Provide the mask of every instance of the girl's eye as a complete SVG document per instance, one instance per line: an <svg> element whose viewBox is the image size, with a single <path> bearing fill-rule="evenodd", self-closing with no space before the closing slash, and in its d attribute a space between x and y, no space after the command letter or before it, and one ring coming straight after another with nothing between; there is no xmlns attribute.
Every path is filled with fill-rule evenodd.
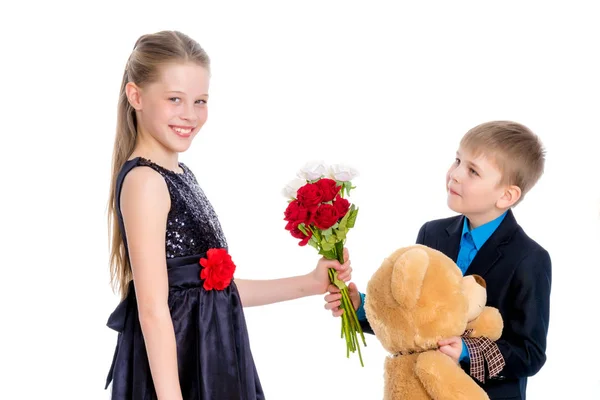
<svg viewBox="0 0 600 400"><path fill-rule="evenodd" d="M206 104L207 102L206 100L200 99L202 100L198 100L197 99L196 104Z"/></svg>
<svg viewBox="0 0 600 400"><path fill-rule="evenodd" d="M470 173L471 173L477 176L479 176L479 174L472 168L469 169Z"/></svg>
<svg viewBox="0 0 600 400"><path fill-rule="evenodd" d="M170 101L175 103L179 103L181 99L177 97L172 97L168 99L170 100Z"/></svg>
<svg viewBox="0 0 600 400"><path fill-rule="evenodd" d="M455 159L455 164L458 165L460 164L460 159L458 158Z"/></svg>

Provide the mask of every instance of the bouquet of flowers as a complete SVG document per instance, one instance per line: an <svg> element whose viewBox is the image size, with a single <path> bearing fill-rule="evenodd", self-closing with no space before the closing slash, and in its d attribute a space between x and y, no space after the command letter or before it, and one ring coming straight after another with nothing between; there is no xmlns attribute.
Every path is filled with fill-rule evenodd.
<svg viewBox="0 0 600 400"><path fill-rule="evenodd" d="M308 163L298 172L298 178L288 184L284 190L284 195L288 198L289 202L284 214L284 219L287 223L285 228L295 238L300 240L299 245L304 246L308 244L316 249L323 257L344 263L343 254L344 245L348 231L354 227L358 212L358 208L344 197L350 194L350 190L355 188L351 181L357 174L354 169L341 165L335 165L328 167L322 163ZM355 311L349 296L348 289L345 283L337 278L337 270L329 269L330 282L340 289L342 295L341 308L345 311L342 315L341 337L345 338L348 358L350 353L358 350L361 365L364 366L357 334L359 334L365 347L366 342Z"/></svg>

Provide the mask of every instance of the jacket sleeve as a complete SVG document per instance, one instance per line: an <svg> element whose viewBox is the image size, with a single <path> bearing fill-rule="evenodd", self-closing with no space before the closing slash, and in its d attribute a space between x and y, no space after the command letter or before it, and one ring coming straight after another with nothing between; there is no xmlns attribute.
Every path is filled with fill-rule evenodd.
<svg viewBox="0 0 600 400"><path fill-rule="evenodd" d="M420 229L417 236L416 243L417 244L423 245L425 244L425 240L426 230L427 223L425 223Z"/></svg>
<svg viewBox="0 0 600 400"><path fill-rule="evenodd" d="M504 317L504 331L501 339L497 343L506 363L499 375L508 378L517 378L534 376L546 362L546 347L549 319L549 309L551 285L551 258L546 250L538 250L527 255L518 265L510 284L510 291L512 305Z"/></svg>

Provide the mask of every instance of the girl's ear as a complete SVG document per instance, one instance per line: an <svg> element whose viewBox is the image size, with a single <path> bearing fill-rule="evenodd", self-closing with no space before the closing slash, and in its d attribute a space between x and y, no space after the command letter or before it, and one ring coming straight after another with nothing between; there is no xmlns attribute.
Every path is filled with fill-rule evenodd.
<svg viewBox="0 0 600 400"><path fill-rule="evenodd" d="M133 108L139 112L142 108L142 101L141 90L136 84L132 82L128 82L125 88L126 94L128 101Z"/></svg>

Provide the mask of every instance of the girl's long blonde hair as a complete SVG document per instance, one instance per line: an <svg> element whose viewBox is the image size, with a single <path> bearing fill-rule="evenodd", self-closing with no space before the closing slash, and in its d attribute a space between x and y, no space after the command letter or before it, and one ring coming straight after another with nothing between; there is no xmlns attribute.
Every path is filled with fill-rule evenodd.
<svg viewBox="0 0 600 400"><path fill-rule="evenodd" d="M162 31L157 33L144 35L138 39L129 58L124 72L119 96L116 133L112 161L112 175L108 207L108 222L110 246L110 278L113 289L120 292L122 298L126 297L128 284L132 279L132 272L119 223L117 211L119 199L116 198L117 186L117 178L123 166L135 149L137 134L137 124L135 111L129 102L126 93L126 86L128 82L132 82L141 87L156 80L160 73L159 69L161 65L176 62L194 62L208 69L210 68L210 60L207 54L199 44L185 34L175 31Z"/></svg>

